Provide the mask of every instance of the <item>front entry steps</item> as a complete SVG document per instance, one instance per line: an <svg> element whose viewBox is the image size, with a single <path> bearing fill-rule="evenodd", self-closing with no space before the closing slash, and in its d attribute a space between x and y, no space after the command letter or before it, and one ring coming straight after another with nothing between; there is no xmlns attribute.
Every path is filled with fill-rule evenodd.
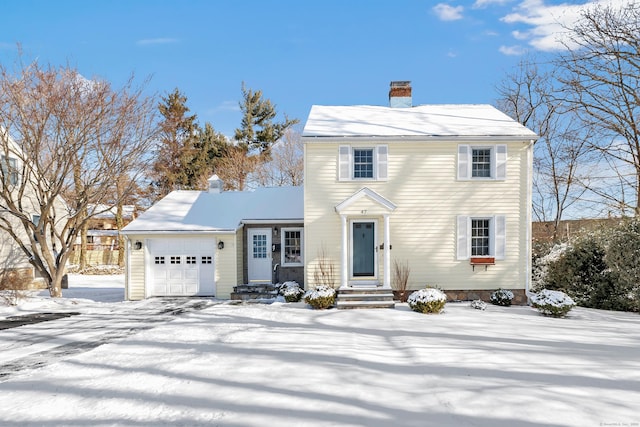
<svg viewBox="0 0 640 427"><path fill-rule="evenodd" d="M341 309L377 308L395 308L394 296L391 289L379 288L339 288L336 301L336 308Z"/></svg>
<svg viewBox="0 0 640 427"><path fill-rule="evenodd" d="M279 285L269 284L246 284L240 285L234 287L230 297L231 300L237 300L244 301L260 299L272 299L278 296Z"/></svg>

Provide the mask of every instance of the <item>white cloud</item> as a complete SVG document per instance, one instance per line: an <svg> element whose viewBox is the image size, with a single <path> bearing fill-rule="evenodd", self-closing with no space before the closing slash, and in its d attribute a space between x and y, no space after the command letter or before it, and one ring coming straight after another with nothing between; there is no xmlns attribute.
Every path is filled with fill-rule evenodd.
<svg viewBox="0 0 640 427"><path fill-rule="evenodd" d="M597 5L610 5L614 7L624 7L630 0L592 0L582 4L572 4L564 3L553 5L547 5L544 0L525 0L518 5L514 12L502 17L501 21L510 24L522 24L530 28L524 31L517 30L511 33L519 40L528 40L529 44L537 50L546 51L551 51L564 49L566 45L570 45L568 34L568 29L575 25L584 11Z"/></svg>
<svg viewBox="0 0 640 427"><path fill-rule="evenodd" d="M478 8L483 8L495 5L499 6L504 5L513 1L514 0L476 0L473 5L472 7L477 9Z"/></svg>
<svg viewBox="0 0 640 427"><path fill-rule="evenodd" d="M521 45L505 46L504 45L499 47L499 50L502 54L510 56L517 56L522 55L527 51Z"/></svg>
<svg viewBox="0 0 640 427"><path fill-rule="evenodd" d="M150 45L169 44L177 43L179 39L171 38L155 38L151 39L143 39L136 41L136 44L142 46Z"/></svg>
<svg viewBox="0 0 640 427"><path fill-rule="evenodd" d="M208 115L209 114L215 114L221 112L233 112L240 111L240 107L238 101L234 101L228 100L224 101L215 107L207 110Z"/></svg>
<svg viewBox="0 0 640 427"><path fill-rule="evenodd" d="M445 3L439 3L432 9L439 19L443 21L451 21L458 20L463 18L462 11L463 13L464 7L462 6L452 6Z"/></svg>

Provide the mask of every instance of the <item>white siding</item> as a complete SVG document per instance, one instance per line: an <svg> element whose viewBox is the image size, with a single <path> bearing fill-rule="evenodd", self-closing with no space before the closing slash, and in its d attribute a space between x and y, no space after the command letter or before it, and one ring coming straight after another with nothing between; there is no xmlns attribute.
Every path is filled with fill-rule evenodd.
<svg viewBox="0 0 640 427"><path fill-rule="evenodd" d="M454 142L388 142L388 181L338 182L336 174L339 147L337 143L313 142L307 140L305 146L305 250L307 259L306 280L312 286L318 255L322 251L335 262L336 275L340 278L341 235L340 217L333 208L365 185L397 205L397 209L390 215L391 258L409 262L411 272L409 281L411 288L419 288L428 284L437 285L445 289L494 289L498 287L520 289L525 287L527 247L527 175L527 143L508 143L505 169L507 180L458 181L458 144ZM475 216L488 216L504 215L506 237L505 258L487 269L472 269L468 260L458 260L456 227L458 215ZM382 251L378 251L378 266L382 269ZM380 244L384 236L380 229L378 239ZM364 141L361 146L371 146L371 141Z"/></svg>

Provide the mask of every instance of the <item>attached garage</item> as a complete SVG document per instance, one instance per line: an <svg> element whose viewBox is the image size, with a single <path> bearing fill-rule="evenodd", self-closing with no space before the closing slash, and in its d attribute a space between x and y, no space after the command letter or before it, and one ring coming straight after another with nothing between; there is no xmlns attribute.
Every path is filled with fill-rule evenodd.
<svg viewBox="0 0 640 427"><path fill-rule="evenodd" d="M216 238L185 238L150 238L146 240L148 255L146 296L152 297L159 296L215 296L216 292L215 279L215 258Z"/></svg>
<svg viewBox="0 0 640 427"><path fill-rule="evenodd" d="M293 267L301 269L300 249L302 241L303 211L303 187L259 188L253 191L222 191L223 184L216 175L210 178L208 191L174 190L121 230L127 240L125 288L125 299L136 300L152 297L214 297L222 299L230 298L235 286L251 282L269 282L287 277L285 272ZM261 261L260 270L254 272L255 265L247 260L248 255ZM246 242L249 234L252 238L251 245ZM251 264L251 273L245 269ZM296 241L298 246L298 253L294 247Z"/></svg>

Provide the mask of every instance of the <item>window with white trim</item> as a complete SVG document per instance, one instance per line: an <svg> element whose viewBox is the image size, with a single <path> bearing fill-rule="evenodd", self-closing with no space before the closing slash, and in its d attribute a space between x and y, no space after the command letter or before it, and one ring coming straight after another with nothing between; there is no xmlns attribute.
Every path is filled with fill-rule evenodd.
<svg viewBox="0 0 640 427"><path fill-rule="evenodd" d="M355 147L344 145L339 147L338 160L338 181L363 180L387 180L388 150L387 145L378 145L374 147Z"/></svg>
<svg viewBox="0 0 640 427"><path fill-rule="evenodd" d="M292 266L303 266L303 228L283 228L281 231L281 264L283 267Z"/></svg>
<svg viewBox="0 0 640 427"><path fill-rule="evenodd" d="M471 218L471 256L490 256L490 219L483 218L481 219Z"/></svg>
<svg viewBox="0 0 640 427"><path fill-rule="evenodd" d="M458 145L457 174L458 180L506 180L507 146L503 144L498 145L484 146Z"/></svg>
<svg viewBox="0 0 640 427"><path fill-rule="evenodd" d="M473 257L494 257L497 259L504 259L506 248L506 219L504 215L486 216L477 216L459 215L457 218L457 260L467 260Z"/></svg>

